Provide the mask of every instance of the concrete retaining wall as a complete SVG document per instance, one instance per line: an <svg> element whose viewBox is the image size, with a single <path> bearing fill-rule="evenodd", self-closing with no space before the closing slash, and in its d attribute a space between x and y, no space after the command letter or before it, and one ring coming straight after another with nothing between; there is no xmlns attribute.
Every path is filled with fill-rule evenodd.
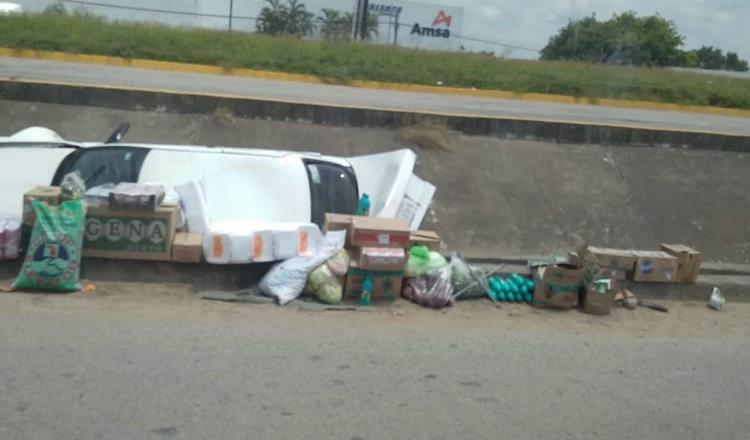
<svg viewBox="0 0 750 440"><path fill-rule="evenodd" d="M283 121L303 121L326 125L364 127L397 128L409 126L424 122L434 122L465 134L515 139L548 141L562 143L644 146L662 146L727 151L750 151L750 137L718 134L646 129L590 124L526 120L509 118L489 118L456 116L329 106L204 95L175 94L159 92L4 80L0 82L0 98L11 100L104 107L129 110L155 110L178 113L212 114L219 108L229 109L236 116L246 118L258 118Z"/></svg>

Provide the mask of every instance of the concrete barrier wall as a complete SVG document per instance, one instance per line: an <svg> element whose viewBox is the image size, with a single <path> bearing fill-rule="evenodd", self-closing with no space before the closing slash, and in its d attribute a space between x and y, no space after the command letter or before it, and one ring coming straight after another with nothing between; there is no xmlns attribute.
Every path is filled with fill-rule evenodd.
<svg viewBox="0 0 750 440"><path fill-rule="evenodd" d="M4 80L0 82L0 97L9 100L93 106L132 110L156 110L179 113L213 114L219 108L227 109L237 116L247 118L258 118L282 121L301 121L338 126L398 128L429 122L445 125L451 129L465 134L515 139L548 141L562 143L644 146L661 146L728 151L750 151L750 137L718 134L646 129L590 124L538 121L508 118L484 118L352 108L203 95L174 94L159 92Z"/></svg>

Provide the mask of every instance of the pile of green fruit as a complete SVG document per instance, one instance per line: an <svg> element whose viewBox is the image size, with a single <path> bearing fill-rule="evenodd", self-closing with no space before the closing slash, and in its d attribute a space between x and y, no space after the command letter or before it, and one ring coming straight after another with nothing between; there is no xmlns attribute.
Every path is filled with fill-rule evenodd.
<svg viewBox="0 0 750 440"><path fill-rule="evenodd" d="M533 280L527 279L515 273L504 279L497 277L492 277L489 281L490 293L494 300L502 302L532 303L535 285Z"/></svg>

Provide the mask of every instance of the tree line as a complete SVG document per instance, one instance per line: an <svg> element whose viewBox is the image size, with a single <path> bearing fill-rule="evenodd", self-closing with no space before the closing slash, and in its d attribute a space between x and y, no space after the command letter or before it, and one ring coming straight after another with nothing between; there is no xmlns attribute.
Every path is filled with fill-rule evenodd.
<svg viewBox="0 0 750 440"><path fill-rule="evenodd" d="M684 38L677 29L674 23L658 15L639 17L635 12L625 12L600 22L594 14L581 20L571 21L550 38L548 45L541 51L541 59L546 60L572 60L596 63L659 67L685 67L718 70L748 71L748 62L739 58L738 53L730 52L725 53L720 49L706 46L693 50L683 50Z"/></svg>
<svg viewBox="0 0 750 440"><path fill-rule="evenodd" d="M285 36L304 37L312 35L317 28L324 39L337 40L350 39L354 21L354 14L347 12L343 12L332 9L324 8L318 16L307 10L306 5L298 0L265 0L256 22L256 28L259 33L277 36ZM378 35L378 17L374 15L367 15L366 38L371 39Z"/></svg>

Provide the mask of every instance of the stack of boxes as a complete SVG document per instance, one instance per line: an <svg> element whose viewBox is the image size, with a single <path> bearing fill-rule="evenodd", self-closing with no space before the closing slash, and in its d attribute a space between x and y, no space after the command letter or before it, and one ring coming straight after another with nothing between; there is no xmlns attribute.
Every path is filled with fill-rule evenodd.
<svg viewBox="0 0 750 440"><path fill-rule="evenodd" d="M372 282L372 290L368 299L374 302L395 300L400 294L408 254L407 249L409 245L411 232L407 223L401 219L390 219L332 214L326 214L325 231L347 230L347 239L346 246L351 259L344 290L344 300L348 302L362 302L364 280L370 278Z"/></svg>
<svg viewBox="0 0 750 440"><path fill-rule="evenodd" d="M594 281L601 280L604 284L600 283L595 286L592 282L592 288L586 292L583 299L584 311L594 314L608 314L615 294L624 291L624 283L626 279L641 283L695 283L700 269L701 257L700 253L684 245L673 245L663 244L660 251L625 250L593 247L588 248L591 253L597 257L599 268ZM572 255L574 259L578 256Z"/></svg>

